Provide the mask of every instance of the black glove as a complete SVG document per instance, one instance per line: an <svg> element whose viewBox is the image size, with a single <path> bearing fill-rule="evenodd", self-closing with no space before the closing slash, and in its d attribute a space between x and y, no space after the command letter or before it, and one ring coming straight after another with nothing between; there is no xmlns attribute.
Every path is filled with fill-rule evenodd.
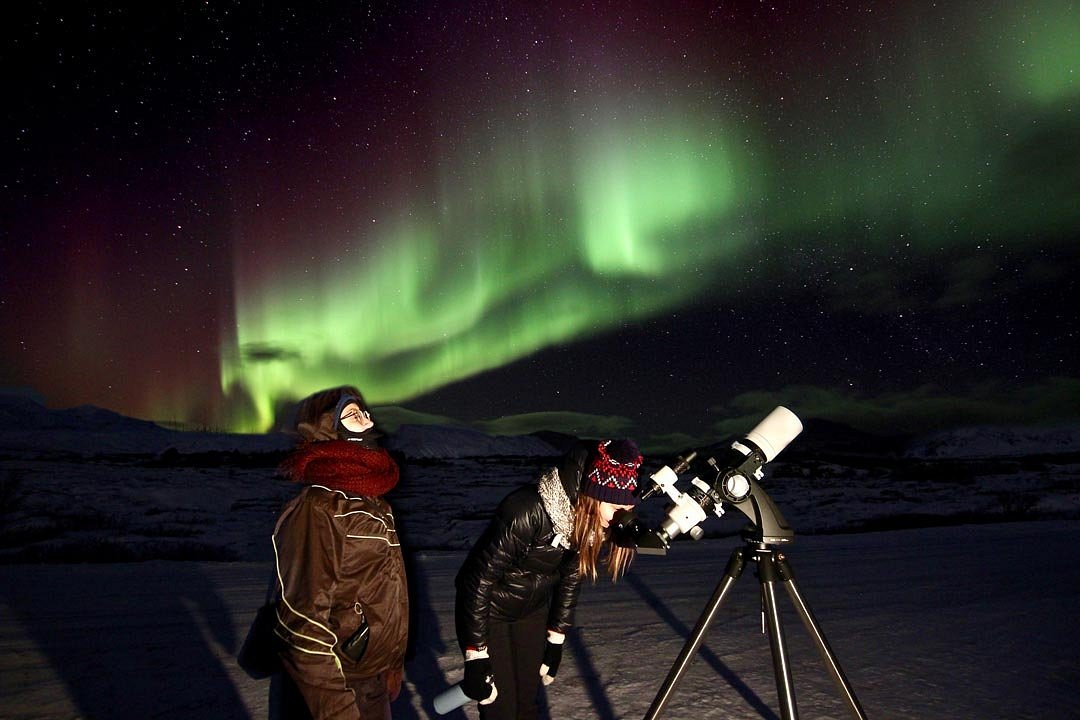
<svg viewBox="0 0 1080 720"><path fill-rule="evenodd" d="M465 661L464 678L460 685L463 692L471 699L480 701L485 700L491 695L493 688L493 674L491 660L486 657Z"/></svg>
<svg viewBox="0 0 1080 720"><path fill-rule="evenodd" d="M554 680L558 667L560 663L563 649L563 643L554 643L549 640L546 643L542 664L540 670L541 677L544 685L548 685Z"/></svg>

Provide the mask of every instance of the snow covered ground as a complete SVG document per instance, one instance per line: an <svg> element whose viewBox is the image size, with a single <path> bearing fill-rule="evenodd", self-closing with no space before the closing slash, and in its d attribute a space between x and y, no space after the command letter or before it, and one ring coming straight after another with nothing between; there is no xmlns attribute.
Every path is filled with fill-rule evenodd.
<svg viewBox="0 0 1080 720"><path fill-rule="evenodd" d="M1080 621L1074 607L1080 590L1080 529L1075 522L1044 521L799 538L789 551L798 583L869 718L942 718L1059 719L1080 717L1075 689L1080 687ZM249 680L231 658L265 587L269 568L265 562L148 562L141 563L0 565L0 716L9 720L40 718L265 718L268 683ZM720 578L733 543L720 539L677 544L668 557L641 557L624 582L585 587L566 659L548 696L552 718L640 718L644 715ZM758 584L749 570L734 586L662 718L779 718L768 639L760 631ZM453 640L452 581L463 551L426 551L412 557L416 642L408 667L406 689L394 706L394 718L428 718L433 695L460 678L461 662ZM801 718L850 718L785 594L780 596ZM446 717L476 718L472 707Z"/></svg>
<svg viewBox="0 0 1080 720"><path fill-rule="evenodd" d="M280 439L170 434L120 421L106 428L90 412L69 428L53 417L31 422L21 409L0 408L0 719L9 720L76 718L265 718L268 683L249 680L232 659L270 577L268 536L279 507L296 489L273 476ZM956 447L980 452L950 452L948 438L890 456L793 446L767 469L763 485L798 532L787 549L799 590L814 613L869 718L1079 718L1080 621L1074 607L1080 592L1080 459L1071 440L1019 454L1014 443L997 455L967 430ZM665 557L641 556L623 581L586 586L563 666L547 697L551 718L643 718L719 580L746 519L732 512L706 522L707 538L697 543L679 538ZM433 428L397 445L405 460L405 476L393 499L407 547L413 603L413 644L394 718L432 718L431 699L462 673L453 633L453 575L495 504L509 488L531 479L548 457L520 454L523 440L453 437ZM761 631L759 585L751 567L736 583L661 718L780 718L768 638ZM785 593L779 594L800 718L851 717ZM660 500L646 504L646 518L664 510ZM473 720L470 707L445 717Z"/></svg>

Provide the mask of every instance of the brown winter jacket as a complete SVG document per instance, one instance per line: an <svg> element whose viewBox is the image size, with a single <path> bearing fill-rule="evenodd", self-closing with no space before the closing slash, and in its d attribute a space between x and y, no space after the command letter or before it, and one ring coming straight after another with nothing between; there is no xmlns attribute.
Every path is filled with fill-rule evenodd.
<svg viewBox="0 0 1080 720"><path fill-rule="evenodd" d="M397 482L397 468L384 450L372 450L344 441L310 443L288 460L282 469L299 482L325 481L305 488L283 510L273 537L279 585L282 589L277 633L285 643L284 662L318 683L369 677L402 668L408 632L408 599L404 566L391 506L379 496ZM365 617L370 629L368 648L358 663L341 654L339 645L357 630ZM375 465L373 472L366 472L365 466Z"/></svg>

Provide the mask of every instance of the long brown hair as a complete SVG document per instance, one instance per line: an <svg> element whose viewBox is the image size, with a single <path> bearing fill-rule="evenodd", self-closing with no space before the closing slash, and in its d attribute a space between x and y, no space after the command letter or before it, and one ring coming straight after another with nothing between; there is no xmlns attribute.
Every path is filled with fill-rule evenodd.
<svg viewBox="0 0 1080 720"><path fill-rule="evenodd" d="M626 572L635 555L634 548L620 547L611 542L601 524L600 501L581 493L578 498L574 515L574 524L571 541L578 550L580 574L595 582L598 576L597 566L601 560L601 553L606 550L603 560L613 582Z"/></svg>

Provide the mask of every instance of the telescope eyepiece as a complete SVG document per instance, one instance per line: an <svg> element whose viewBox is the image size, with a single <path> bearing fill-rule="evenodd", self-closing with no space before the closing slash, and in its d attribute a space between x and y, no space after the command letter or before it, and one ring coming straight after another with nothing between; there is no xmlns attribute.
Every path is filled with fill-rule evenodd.
<svg viewBox="0 0 1080 720"><path fill-rule="evenodd" d="M693 461L697 456L697 451L693 450L684 456L679 456L675 459L678 460L672 470L677 474L681 474L687 471Z"/></svg>

